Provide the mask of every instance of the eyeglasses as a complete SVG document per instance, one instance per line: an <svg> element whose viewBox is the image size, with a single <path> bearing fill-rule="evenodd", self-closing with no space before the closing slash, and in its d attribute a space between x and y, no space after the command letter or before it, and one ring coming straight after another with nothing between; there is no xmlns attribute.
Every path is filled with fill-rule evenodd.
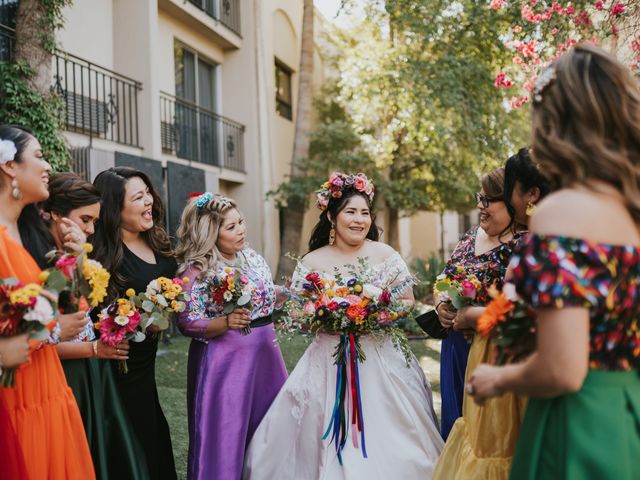
<svg viewBox="0 0 640 480"><path fill-rule="evenodd" d="M496 202L503 201L503 197L493 197L487 196L479 192L478 191L475 195L476 202L481 204L483 208L488 208L490 203Z"/></svg>

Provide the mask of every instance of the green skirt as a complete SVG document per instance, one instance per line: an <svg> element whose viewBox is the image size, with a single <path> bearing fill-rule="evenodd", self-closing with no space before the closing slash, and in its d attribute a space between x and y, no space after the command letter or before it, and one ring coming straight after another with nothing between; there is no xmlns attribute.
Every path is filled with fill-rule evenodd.
<svg viewBox="0 0 640 480"><path fill-rule="evenodd" d="M510 476L510 480L567 479L640 480L640 376L637 371L625 372L610 372L590 370L580 392L551 399L530 399L517 445Z"/></svg>
<svg viewBox="0 0 640 480"><path fill-rule="evenodd" d="M62 364L68 383L73 392L79 407L92 455L97 480L121 480L110 474L111 466L117 464L128 466L129 475L126 480L149 480L144 453L134 435L130 430L128 417L120 400L109 361L92 359L63 360Z"/></svg>

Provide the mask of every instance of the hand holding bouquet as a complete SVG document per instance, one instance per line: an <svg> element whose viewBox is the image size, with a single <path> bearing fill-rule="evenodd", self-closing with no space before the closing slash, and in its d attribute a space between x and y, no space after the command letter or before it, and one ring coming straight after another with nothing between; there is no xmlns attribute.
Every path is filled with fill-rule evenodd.
<svg viewBox="0 0 640 480"><path fill-rule="evenodd" d="M224 267L223 274L215 275L209 279L212 287L211 294L213 302L223 307L223 312L228 315L238 308L246 309L250 312L252 308L251 301L251 293L248 277L239 270L229 267ZM241 330L241 334L244 335L251 333L251 327L249 325Z"/></svg>
<svg viewBox="0 0 640 480"><path fill-rule="evenodd" d="M146 338L140 327L141 316L135 305L128 299L120 298L101 311L99 315L99 321L95 326L100 332L100 342L111 347L117 347L122 341L128 341L141 342ZM120 367L123 374L128 372L126 360L120 360Z"/></svg>
<svg viewBox="0 0 640 480"><path fill-rule="evenodd" d="M26 284L15 279L0 279L0 336L9 337L27 332L30 339L43 341L47 339L55 325L56 309L49 299L42 294L43 290L41 286L33 283ZM15 368L6 368L2 373L2 385L6 387L15 385Z"/></svg>
<svg viewBox="0 0 640 480"><path fill-rule="evenodd" d="M448 265L445 269L443 273L436 278L436 283L434 287L434 294L438 295L446 301L450 301L453 307L459 310L464 307L472 305L477 302L477 298L481 287L481 283L474 274L468 274L463 266Z"/></svg>

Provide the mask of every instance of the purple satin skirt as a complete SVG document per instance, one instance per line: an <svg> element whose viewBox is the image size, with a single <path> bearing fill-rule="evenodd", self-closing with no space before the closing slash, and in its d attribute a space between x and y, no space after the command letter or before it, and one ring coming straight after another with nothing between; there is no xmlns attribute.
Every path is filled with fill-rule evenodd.
<svg viewBox="0 0 640 480"><path fill-rule="evenodd" d="M249 335L243 336L237 331L230 331L205 343L195 340L191 342L188 363L188 388L187 392L189 431L188 480L239 480L242 475L245 450L256 429L287 378L287 373L280 348L276 340L273 324L253 329Z"/></svg>

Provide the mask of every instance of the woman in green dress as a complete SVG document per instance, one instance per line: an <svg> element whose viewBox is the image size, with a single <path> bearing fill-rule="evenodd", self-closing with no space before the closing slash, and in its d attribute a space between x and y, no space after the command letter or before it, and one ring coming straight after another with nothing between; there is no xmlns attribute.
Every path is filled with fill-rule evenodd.
<svg viewBox="0 0 640 480"><path fill-rule="evenodd" d="M537 350L523 362L502 367L480 365L472 374L466 390L479 403L508 391L531 397L517 445L510 479L640 479L640 260L640 91L629 71L602 50L588 45L579 45L552 63L537 79L533 94L532 155L557 190L541 202L530 222L531 235L521 251L512 258L513 279L519 294L535 308L537 316Z"/></svg>
<svg viewBox="0 0 640 480"><path fill-rule="evenodd" d="M128 465L129 480L147 480L148 475L143 453L135 437L130 431L130 421L121 403L108 360L127 360L129 347L126 341L114 348L96 341L92 320L89 320L84 331L70 341L60 342L57 347L67 381L73 392L79 407L92 455L97 479L102 480L117 479L110 471L110 466L116 463ZM34 204L25 210L19 221L21 236L25 246L43 269L52 266L46 255L49 251L69 252L80 251L86 239L94 234L94 223L100 218L101 198L99 191L90 183L72 173L59 173L50 177L49 184L50 197L38 208Z"/></svg>

